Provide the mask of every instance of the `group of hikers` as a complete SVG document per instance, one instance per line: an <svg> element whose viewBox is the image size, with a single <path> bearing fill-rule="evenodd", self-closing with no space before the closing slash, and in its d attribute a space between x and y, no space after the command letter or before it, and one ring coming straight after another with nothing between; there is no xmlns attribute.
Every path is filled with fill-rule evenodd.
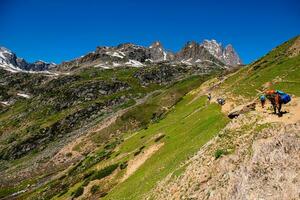
<svg viewBox="0 0 300 200"><path fill-rule="evenodd" d="M281 107L282 109L282 104L285 104L291 101L291 96L282 91L278 90L266 90L259 98L261 103L262 109L263 107L264 109L267 98L269 100L273 108L274 112L274 114L276 114L280 117L281 117L283 113L282 114ZM220 105L224 105L225 103L225 99L221 98L218 98L217 101ZM211 101L212 97L210 92L207 96L209 101Z"/></svg>
<svg viewBox="0 0 300 200"><path fill-rule="evenodd" d="M278 114L279 118L280 117L282 116L281 107L282 109L282 104L285 104L291 101L291 96L279 90L266 90L263 95L260 96L260 100L262 108L264 108L266 100L267 99L271 102L274 112L274 114Z"/></svg>

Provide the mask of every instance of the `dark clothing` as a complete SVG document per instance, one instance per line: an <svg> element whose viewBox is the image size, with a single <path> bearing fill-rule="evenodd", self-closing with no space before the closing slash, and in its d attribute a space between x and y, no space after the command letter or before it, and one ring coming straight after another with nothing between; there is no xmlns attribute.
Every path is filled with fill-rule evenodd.
<svg viewBox="0 0 300 200"><path fill-rule="evenodd" d="M211 94L207 94L209 95L207 97L210 102L211 99Z"/></svg>
<svg viewBox="0 0 300 200"><path fill-rule="evenodd" d="M269 94L265 96L267 97L266 98L270 100L271 103L274 110L275 115L276 114L278 110L278 114L282 114L281 113L282 102L279 94Z"/></svg>

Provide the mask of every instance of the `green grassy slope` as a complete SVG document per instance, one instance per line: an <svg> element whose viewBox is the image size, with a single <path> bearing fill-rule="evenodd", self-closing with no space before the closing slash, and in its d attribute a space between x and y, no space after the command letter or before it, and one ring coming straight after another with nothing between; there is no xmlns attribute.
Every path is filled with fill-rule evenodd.
<svg viewBox="0 0 300 200"><path fill-rule="evenodd" d="M289 49L300 36L292 39L277 47L260 59L246 67L242 69L234 75L229 78L223 83L222 88L236 95L241 95L245 97L252 97L258 94L258 90L262 91L269 88L282 90L295 95L300 96L300 55L292 57L290 57ZM265 83L270 82L270 85Z"/></svg>
<svg viewBox="0 0 300 200"><path fill-rule="evenodd" d="M134 130L142 128L141 132L148 130L158 122L161 120L163 121L169 109L175 110L171 108L178 102L181 102L183 96L191 90L200 86L202 82L208 79L209 77L193 76L160 90L155 93L143 103L137 106L131 108L121 116L117 118L116 122L96 133L91 136L91 141L96 143L105 137L109 138L109 134L121 131L126 132L126 135L110 139L110 142L100 146L93 152L86 156L84 160L70 169L65 177L52 181L31 194L25 194L22 198L36 199L39 196L43 196L43 198L51 198L56 195L55 199L64 199L72 196L72 192L76 191L80 187L87 184L89 181L85 178L86 174L96 174L96 171L108 165L120 164L134 157L132 151L136 152L143 146L140 142L144 143L146 150L152 142L154 144L154 138L150 139L153 135L151 132L146 135L136 143L135 140L137 136L134 136L129 139L125 139L128 137L137 134L132 131ZM195 104L191 105L189 112L202 105L205 100L202 100ZM115 182L118 182L125 170L121 170L118 174ZM120 154L126 154L129 153L128 156L116 159L116 156ZM109 188L113 187L115 183L113 183L108 186ZM101 188L108 192L103 185ZM121 151L115 151L118 147ZM130 148L128 150L127 148L129 144ZM171 116L176 116L176 113Z"/></svg>
<svg viewBox="0 0 300 200"><path fill-rule="evenodd" d="M127 107L133 104L135 98L144 96L150 92L159 89L146 102L130 108L116 120L116 122L96 133L90 139L96 144L97 148L91 152L82 160L72 166L54 179L39 188L24 194L20 198L29 199L68 199L75 195L82 195L83 191L89 194L88 188L94 184L100 186L93 197L114 200L124 200L142 199L161 180L171 173L180 174L182 164L218 133L221 129L225 127L229 120L221 111L221 107L214 103L208 104L206 97L198 97L197 90L190 91L200 86L207 77L195 76L168 86L154 84L146 85L140 85L138 81L133 75L136 69L113 71L108 70L103 72L91 69L80 73L80 79L70 86L74 87L87 84L92 81L116 79L127 83L131 86L129 90L123 91L80 104L81 107L87 107L91 103L98 102L119 96L126 95L133 101L122 107ZM300 55L291 57L289 49L299 38L295 38L279 46L257 61L229 76L216 90L222 90L234 96L241 96L246 99L253 98L261 91L270 88L283 90L293 95L300 96ZM125 165L144 152L159 144L164 144L127 179L121 181L127 169ZM27 101L36 101L34 99L21 101L14 105L11 110L0 115L0 119L8 122L0 125L4 129L14 129L14 123L25 128L25 122L12 122L14 112L21 113L27 109L26 105ZM40 125L48 126L76 110L72 107L57 113L53 113L43 120L38 120L34 111L31 118L25 118ZM64 88L70 88L66 84ZM37 114L42 116L42 112ZM105 137L107 142L103 142Z"/></svg>
<svg viewBox="0 0 300 200"><path fill-rule="evenodd" d="M176 105L166 118L157 123L153 124L146 129L139 132L129 139L125 141L120 148L120 153L133 152L136 148L145 145L146 140L158 134L162 134L166 136L160 141L164 143L163 147L148 160L128 179L112 190L104 199L140 199L147 192L154 187L156 183L170 173L178 169L179 165L198 150L203 145L208 141L220 130L225 126L228 121L224 115L220 112L220 108L218 105L214 104L207 105L204 97L190 103L193 98L193 94L189 94L183 98L183 100Z"/></svg>
<svg viewBox="0 0 300 200"><path fill-rule="evenodd" d="M186 160L187 156L192 154L210 139L225 125L227 121L220 111L217 106L213 104L206 107L204 103L205 99L200 99L196 102L189 104L189 99L193 95L189 94L182 100L166 118L158 123L151 126L146 130L140 132L129 140L125 142L121 150L127 152L133 151L133 147L144 145L139 136L146 135L154 135L158 133L167 134L164 139L165 145L153 156L135 173L127 180L119 185L111 191L104 199L140 199L146 193L163 177L171 172L175 172L178 167L180 162ZM300 96L300 55L295 56L291 56L290 51L291 46L300 38L296 37L277 47L259 60L240 70L226 80L220 85L220 89L235 95L240 95L246 98L254 98L259 92L269 88L282 90L293 95Z"/></svg>

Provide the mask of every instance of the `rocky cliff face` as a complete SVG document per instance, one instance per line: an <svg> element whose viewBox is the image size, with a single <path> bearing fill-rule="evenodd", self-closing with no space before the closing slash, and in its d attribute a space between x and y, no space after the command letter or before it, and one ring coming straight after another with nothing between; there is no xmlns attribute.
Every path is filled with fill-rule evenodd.
<svg viewBox="0 0 300 200"><path fill-rule="evenodd" d="M57 70L70 71L82 67L90 67L113 68L123 66L139 67L152 65L154 64L158 65L162 63L172 65L184 64L187 65L207 66L207 63L213 63L214 65L222 68L240 65L241 61L231 44L224 48L214 40L210 41L206 40L201 44L194 42L188 42L183 48L183 49L176 53L169 52L165 50L159 41L155 42L150 47L144 47L130 43L121 44L115 47L97 47L95 51L74 60L67 62L65 62L58 66Z"/></svg>
<svg viewBox="0 0 300 200"><path fill-rule="evenodd" d="M231 44L227 45L225 48L219 43L215 40L205 40L202 45L203 47L209 51L211 55L212 55L225 64L230 66L234 66L242 64L242 62L238 55Z"/></svg>
<svg viewBox="0 0 300 200"><path fill-rule="evenodd" d="M218 65L223 66L224 64L203 45L197 43L193 41L192 42L188 42L183 48L182 50L175 55L175 59L176 61L190 65L208 62L212 62Z"/></svg>
<svg viewBox="0 0 300 200"><path fill-rule="evenodd" d="M41 61L37 61L33 63L29 63L25 60L22 58L18 58L15 53L4 47L0 47L0 67L8 71L15 72L19 72L38 71L45 71L55 67L56 65L53 63L48 63Z"/></svg>
<svg viewBox="0 0 300 200"><path fill-rule="evenodd" d="M176 64L195 65L199 66L200 65L206 67L208 62L222 68L226 67L235 66L241 64L241 60L231 45L228 45L224 48L214 40L206 40L201 44L194 42L188 42L179 52L173 53L165 50L159 41L154 42L151 46L145 47L129 43L121 44L115 47L97 47L95 51L89 53L73 60L64 62L60 65L56 65L52 63L47 63L42 61L38 61L33 63L29 63L25 60L17 57L14 53L4 47L0 47L0 67L11 72L36 72L47 71L47 70L59 72L64 71L72 71L80 68L89 67L97 67L107 69L118 67L130 66L131 67L138 67L149 66L154 64L158 65L161 63L172 65Z"/></svg>

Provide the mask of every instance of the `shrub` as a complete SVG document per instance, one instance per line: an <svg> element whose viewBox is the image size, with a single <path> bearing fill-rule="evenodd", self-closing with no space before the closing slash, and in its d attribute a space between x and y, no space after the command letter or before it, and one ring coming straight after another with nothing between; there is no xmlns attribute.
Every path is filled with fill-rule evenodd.
<svg viewBox="0 0 300 200"><path fill-rule="evenodd" d="M124 161L124 162L120 164L120 168L121 170L125 169L128 165L127 161Z"/></svg>
<svg viewBox="0 0 300 200"><path fill-rule="evenodd" d="M141 146L139 150L143 150L145 148L144 144L143 146Z"/></svg>
<svg viewBox="0 0 300 200"><path fill-rule="evenodd" d="M75 190L72 194L74 195L72 196L76 198L82 195L84 191L84 188L81 186Z"/></svg>
<svg viewBox="0 0 300 200"><path fill-rule="evenodd" d="M139 149L139 150L134 153L134 156L136 156L140 154L142 150Z"/></svg>
<svg viewBox="0 0 300 200"><path fill-rule="evenodd" d="M90 190L91 193L94 194L98 191L99 191L100 187L99 185L93 185Z"/></svg>
<svg viewBox="0 0 300 200"><path fill-rule="evenodd" d="M69 151L66 155L66 157L70 158L71 156L72 158L72 153L70 152Z"/></svg>
<svg viewBox="0 0 300 200"><path fill-rule="evenodd" d="M109 150L114 149L119 143L120 145L120 141L118 140L115 141L104 146L104 149Z"/></svg>
<svg viewBox="0 0 300 200"><path fill-rule="evenodd" d="M90 171L84 174L83 178L86 179L93 175L95 172L95 170L91 170L93 171Z"/></svg>
<svg viewBox="0 0 300 200"><path fill-rule="evenodd" d="M134 155L135 156L139 155L145 147L146 146L141 146L138 151L135 152Z"/></svg>
<svg viewBox="0 0 300 200"><path fill-rule="evenodd" d="M161 135L159 136L153 141L157 142L161 140L161 139L165 137L165 135Z"/></svg>
<svg viewBox="0 0 300 200"><path fill-rule="evenodd" d="M217 149L214 154L215 158L216 159L220 158L222 155L226 155L227 153L227 151L222 149Z"/></svg>
<svg viewBox="0 0 300 200"><path fill-rule="evenodd" d="M119 165L118 164L115 164L108 166L98 171L91 176L91 180L100 179L101 179L110 175Z"/></svg>

